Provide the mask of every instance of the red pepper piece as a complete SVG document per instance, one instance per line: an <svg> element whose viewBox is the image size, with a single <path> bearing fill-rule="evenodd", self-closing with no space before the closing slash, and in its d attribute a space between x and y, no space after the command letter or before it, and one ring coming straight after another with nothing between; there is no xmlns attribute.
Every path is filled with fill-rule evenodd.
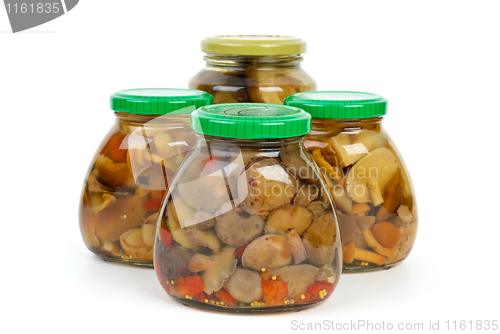
<svg viewBox="0 0 500 334"><path fill-rule="evenodd" d="M282 304L287 296L288 292L288 283L275 280L266 281L268 280L261 280L263 299L266 305L277 305Z"/></svg>
<svg viewBox="0 0 500 334"><path fill-rule="evenodd" d="M197 295L201 292L202 292L204 287L203 282L199 276L197 275L193 275L195 276L189 276L182 278L180 278L175 281L176 287L177 292L182 295L196 296Z"/></svg>
<svg viewBox="0 0 500 334"><path fill-rule="evenodd" d="M215 291L215 296L222 301L227 305L231 306L235 306L237 304L237 300L224 290L220 290L216 292Z"/></svg>
<svg viewBox="0 0 500 334"><path fill-rule="evenodd" d="M154 198L149 200L141 207L144 209L149 212L158 211L160 207L161 202L160 199L156 198Z"/></svg>
<svg viewBox="0 0 500 334"><path fill-rule="evenodd" d="M321 298L319 299L324 299L331 295L334 289L334 284L327 282L323 281L315 284L311 286L308 290L308 292L312 294L314 299Z"/></svg>
<svg viewBox="0 0 500 334"><path fill-rule="evenodd" d="M170 248L172 244L172 237L171 233L167 230L163 228L160 228L160 236L163 242L166 246L168 248Z"/></svg>
<svg viewBox="0 0 500 334"><path fill-rule="evenodd" d="M245 246L242 246L235 251L235 255L239 261L240 259L241 261L242 255L244 251L248 245L243 245Z"/></svg>

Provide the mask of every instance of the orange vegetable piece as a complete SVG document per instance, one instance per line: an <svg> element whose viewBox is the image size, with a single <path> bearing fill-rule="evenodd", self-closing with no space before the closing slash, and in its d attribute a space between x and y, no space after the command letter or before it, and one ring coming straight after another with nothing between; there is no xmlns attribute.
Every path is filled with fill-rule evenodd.
<svg viewBox="0 0 500 334"><path fill-rule="evenodd" d="M163 242L167 247L168 248L170 248L172 243L172 237L171 233L167 230L163 228L160 228L160 236Z"/></svg>
<svg viewBox="0 0 500 334"><path fill-rule="evenodd" d="M332 293L334 289L334 284L325 281L321 281L311 286L308 290L308 292L312 294L312 295L315 299L318 298L323 299L332 294Z"/></svg>
<svg viewBox="0 0 500 334"><path fill-rule="evenodd" d="M295 299L295 303L304 303L313 300L313 296L310 292L306 292L301 294L300 294L298 298Z"/></svg>
<svg viewBox="0 0 500 334"><path fill-rule="evenodd" d="M161 204L160 199L154 198L149 200L141 207L144 209L149 212L151 212L158 211L160 207Z"/></svg>
<svg viewBox="0 0 500 334"><path fill-rule="evenodd" d="M202 301L203 302L206 298L207 300L207 297L205 293L204 292L200 292L200 293L193 297L193 299L200 301Z"/></svg>
<svg viewBox="0 0 500 334"><path fill-rule="evenodd" d="M381 221L373 225L372 230L373 235L381 245L385 247L390 248L394 247L399 241L403 235L398 229L397 227L389 222L385 221Z"/></svg>
<svg viewBox="0 0 500 334"><path fill-rule="evenodd" d="M216 292L215 291L215 296L226 304L230 306L234 306L237 304L237 300L224 290L220 290Z"/></svg>
<svg viewBox="0 0 500 334"><path fill-rule="evenodd" d="M267 281L271 279L271 275L272 276L270 271L266 271L262 273L261 272L261 276L262 280L266 280Z"/></svg>
<svg viewBox="0 0 500 334"><path fill-rule="evenodd" d="M242 255L244 251L248 245L249 244L242 246L235 251L235 255L239 261L240 260L241 260Z"/></svg>
<svg viewBox="0 0 500 334"><path fill-rule="evenodd" d="M343 254L343 262L347 264L349 264L353 262L354 258L355 247L355 243L353 242L349 242L351 243L347 243L342 246Z"/></svg>
<svg viewBox="0 0 500 334"><path fill-rule="evenodd" d="M268 281L263 279L261 282L262 289L263 299L266 305L276 305L283 304L286 297L288 293L288 283L275 280Z"/></svg>
<svg viewBox="0 0 500 334"><path fill-rule="evenodd" d="M193 275L195 276L189 276L182 278L180 278L175 281L177 293L184 295L195 296L202 292L204 287L203 281L201 279L198 275Z"/></svg>
<svg viewBox="0 0 500 334"><path fill-rule="evenodd" d="M101 152L101 154L105 155L115 162L126 162L127 149L121 149L120 147L124 141L127 135L122 133L114 133L111 137Z"/></svg>

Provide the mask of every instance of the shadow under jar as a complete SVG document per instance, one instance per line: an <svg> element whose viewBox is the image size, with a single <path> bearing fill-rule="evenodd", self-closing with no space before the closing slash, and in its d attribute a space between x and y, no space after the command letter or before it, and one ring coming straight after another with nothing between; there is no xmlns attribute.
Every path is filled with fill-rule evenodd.
<svg viewBox="0 0 500 334"><path fill-rule="evenodd" d="M302 58L301 54L306 51L306 44L302 39L286 36L229 35L208 37L201 42L201 50L206 53L204 57L206 64L204 68L190 80L188 87L205 91L214 96L214 104L249 102L260 103L283 104L283 99L294 93L316 90L316 82L301 67Z"/></svg>
<svg viewBox="0 0 500 334"><path fill-rule="evenodd" d="M226 312L278 312L298 310L322 301L330 296L338 282L341 272L341 251L337 217L329 195L314 164L302 144L303 137L310 129L310 116L299 108L261 104L244 103L202 107L191 115L191 124L199 138L195 147L186 158L172 184L162 206L155 245L155 271L164 290L183 304Z"/></svg>
<svg viewBox="0 0 500 334"><path fill-rule="evenodd" d="M190 113L201 106L211 104L213 98L206 92L184 89L132 89L120 91L111 96L111 109L115 111L116 121L102 142L93 159L86 177L80 202L79 217L80 229L86 246L93 252L108 261L148 266L153 266L153 246L160 205L170 182L186 154L196 142L196 135L189 125Z"/></svg>
<svg viewBox="0 0 500 334"><path fill-rule="evenodd" d="M394 143L382 127L382 117L387 112L387 100L378 95L358 92L313 92L296 94L287 98L284 104L301 108L313 115L312 129L303 143L319 167L329 187L337 209L341 231L341 236L343 251L343 272L359 272L390 268L408 256L416 239L417 227L417 209L414 191L407 169Z"/></svg>

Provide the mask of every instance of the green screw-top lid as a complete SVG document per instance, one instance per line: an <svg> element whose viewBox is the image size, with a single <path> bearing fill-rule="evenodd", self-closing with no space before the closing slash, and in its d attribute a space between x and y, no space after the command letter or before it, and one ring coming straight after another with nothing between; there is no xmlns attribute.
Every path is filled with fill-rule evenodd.
<svg viewBox="0 0 500 334"><path fill-rule="evenodd" d="M204 91L189 89L157 88L148 88L144 89L130 89L118 91L110 97L111 109L115 111L135 114L148 115L179 114L189 114L198 108L202 106L208 105L213 103L213 97Z"/></svg>
<svg viewBox="0 0 500 334"><path fill-rule="evenodd" d="M306 135L311 129L311 116L302 110L298 108L280 105L257 103L235 103L231 104L220 104L202 107L191 114L191 126L197 133L207 135L227 138L248 139L265 139L286 138Z"/></svg>
<svg viewBox="0 0 500 334"><path fill-rule="evenodd" d="M284 104L300 108L309 113L314 118L339 119L351 119L368 118L382 116L387 113L387 100L379 95L361 92L325 91L316 91L314 92L305 92L293 94L284 100Z"/></svg>

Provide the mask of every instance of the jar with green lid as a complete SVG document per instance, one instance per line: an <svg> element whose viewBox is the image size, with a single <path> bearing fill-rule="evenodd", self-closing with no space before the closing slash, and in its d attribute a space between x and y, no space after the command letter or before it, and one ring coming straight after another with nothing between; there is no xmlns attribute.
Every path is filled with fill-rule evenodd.
<svg viewBox="0 0 500 334"><path fill-rule="evenodd" d="M283 104L283 99L294 93L306 91L316 91L316 84L314 79L301 68L302 54L306 52L306 42L299 38L287 36L267 35L223 35L208 37L201 42L201 51L205 53L206 66L189 81L189 88L204 90L214 96L214 104L249 102L260 103Z"/></svg>
<svg viewBox="0 0 500 334"><path fill-rule="evenodd" d="M155 267L159 279L166 292L182 303L227 312L276 312L300 309L322 301L330 296L338 281L341 270L341 253L337 217L328 192L315 165L302 144L303 137L310 129L310 115L297 108L265 104L240 103L208 106L200 108L191 115L191 125L198 136L198 142L186 158L172 184L161 208L155 245Z"/></svg>
<svg viewBox="0 0 500 334"><path fill-rule="evenodd" d="M395 145L382 126L382 120L387 111L387 100L379 95L359 92L307 92L292 95L285 100L286 105L302 108L312 116L312 130L306 137L304 145L320 168L334 198L340 223L343 252L343 272L356 272L390 268L408 256L415 242L418 223L417 209L415 195L408 171Z"/></svg>
<svg viewBox="0 0 500 334"><path fill-rule="evenodd" d="M80 202L79 217L80 229L86 246L93 252L105 260L110 261L149 266L153 266L153 246L159 207L173 176L184 157L196 141L196 136L189 125L190 113L199 107L211 104L214 98L204 91L184 89L131 89L117 92L111 96L111 109L115 112L116 121L99 146L86 175Z"/></svg>

